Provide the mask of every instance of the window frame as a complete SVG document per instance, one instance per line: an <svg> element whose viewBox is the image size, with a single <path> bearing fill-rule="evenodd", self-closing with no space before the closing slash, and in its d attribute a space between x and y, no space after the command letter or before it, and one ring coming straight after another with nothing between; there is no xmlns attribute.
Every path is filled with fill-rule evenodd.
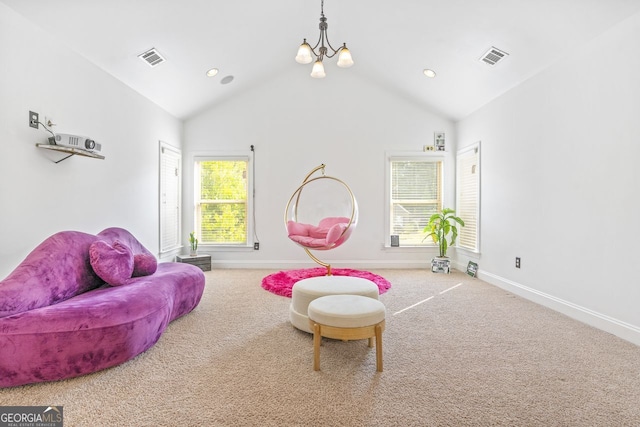
<svg viewBox="0 0 640 427"><path fill-rule="evenodd" d="M460 229L456 243L456 248L476 254L480 254L481 209L481 183L482 177L481 154L481 140L457 151L456 156L456 204L457 216L461 217L466 223L471 223L466 217L465 213L460 211L462 206L461 197L461 190L463 187L460 182L462 169L460 163L462 158L473 153L476 157L476 168L477 178L476 187L475 226L475 247L461 245L461 233L468 230L467 226Z"/></svg>
<svg viewBox="0 0 640 427"><path fill-rule="evenodd" d="M392 220L392 176L391 165L393 161L404 161L441 162L441 167L439 179L441 183L440 192L440 199L443 206L445 205L446 185L447 157L445 152L392 152L385 152L385 200L384 223L384 237L385 235L384 247L389 248L398 249L391 246ZM400 247L419 248L428 248L436 246L430 239L425 239L421 244L404 244L400 240Z"/></svg>
<svg viewBox="0 0 640 427"><path fill-rule="evenodd" d="M158 199L159 207L159 240L158 245L159 249L159 253L161 257L172 252L182 249L182 153L181 149L159 140L159 194ZM174 244L167 246L164 244L166 232L165 221L167 213L165 200L167 188L166 187L166 172L164 164L166 156L170 156L176 160L177 166L175 173L177 177L177 182L175 190L177 194L176 198L177 202L175 209L177 210L177 222L175 226L177 229L173 231L176 233L177 239Z"/></svg>
<svg viewBox="0 0 640 427"><path fill-rule="evenodd" d="M254 193L254 169L253 165L254 159L250 152L215 152L199 153L192 156L193 190L192 189L193 205L193 228L198 235L199 229L198 207L199 201L200 182L198 162L209 161L247 161L247 168L246 219L245 242L235 243L199 243L198 248L204 251L220 249L227 250L235 248L242 249L253 249L254 242L251 236L255 236L254 213L255 204L253 195Z"/></svg>

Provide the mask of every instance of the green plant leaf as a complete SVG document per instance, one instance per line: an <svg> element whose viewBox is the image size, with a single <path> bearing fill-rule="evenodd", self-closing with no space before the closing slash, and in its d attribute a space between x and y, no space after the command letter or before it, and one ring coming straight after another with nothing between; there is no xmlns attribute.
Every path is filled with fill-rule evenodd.
<svg viewBox="0 0 640 427"><path fill-rule="evenodd" d="M429 217L429 221L422 231L425 233L429 233L423 238L423 242L426 238L431 237L433 241L439 248L440 256L446 256L447 248L455 244L458 234L458 229L456 225L464 226L464 221L455 215L455 210L450 208L444 208L441 212L433 214ZM450 238L448 241L447 238L450 234Z"/></svg>

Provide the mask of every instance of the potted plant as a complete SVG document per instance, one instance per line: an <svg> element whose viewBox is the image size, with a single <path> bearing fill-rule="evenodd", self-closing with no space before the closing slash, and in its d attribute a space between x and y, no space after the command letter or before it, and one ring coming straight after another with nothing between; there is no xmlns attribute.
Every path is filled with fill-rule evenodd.
<svg viewBox="0 0 640 427"><path fill-rule="evenodd" d="M190 235L189 239L190 245L190 255L193 256L197 256L198 240L195 236L195 232L191 232Z"/></svg>
<svg viewBox="0 0 640 427"><path fill-rule="evenodd" d="M445 208L439 213L433 214L429 220L423 231L430 234L426 234L425 239L431 237L433 241L439 248L439 256L432 260L432 271L448 273L450 261L446 254L449 247L455 244L458 233L457 224L464 227L464 221L455 215L455 210L449 208Z"/></svg>

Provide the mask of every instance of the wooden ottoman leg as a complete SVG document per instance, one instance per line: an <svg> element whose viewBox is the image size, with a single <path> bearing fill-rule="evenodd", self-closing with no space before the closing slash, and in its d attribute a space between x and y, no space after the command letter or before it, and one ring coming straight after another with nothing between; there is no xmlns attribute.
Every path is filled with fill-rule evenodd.
<svg viewBox="0 0 640 427"><path fill-rule="evenodd" d="M313 364L314 368L314 372L320 370L320 348L321 338L320 325L315 322L313 326L313 330L314 338L313 336L314 354L314 360Z"/></svg>
<svg viewBox="0 0 640 427"><path fill-rule="evenodd" d="M314 371L320 371L320 349L322 336L329 339L340 339L344 341L368 339L368 345L372 348L375 338L376 356L376 370L381 373L383 369L382 333L385 327L385 307L380 301L366 296L344 294L340 295L328 295L314 299L309 303L308 310L309 326L313 333L314 347Z"/></svg>
<svg viewBox="0 0 640 427"><path fill-rule="evenodd" d="M378 373L383 371L383 363L382 340L382 326L379 324L375 326L376 348L376 365Z"/></svg>

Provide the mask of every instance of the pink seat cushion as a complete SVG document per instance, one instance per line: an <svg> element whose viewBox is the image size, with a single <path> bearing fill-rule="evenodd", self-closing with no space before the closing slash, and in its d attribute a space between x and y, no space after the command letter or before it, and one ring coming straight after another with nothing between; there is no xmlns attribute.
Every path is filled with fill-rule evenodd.
<svg viewBox="0 0 640 427"><path fill-rule="evenodd" d="M306 247L318 249L328 249L333 245L342 237L344 232L347 229L350 219L345 217L328 217L321 220L317 226L293 221L287 221L287 227L288 235L290 239Z"/></svg>
<svg viewBox="0 0 640 427"><path fill-rule="evenodd" d="M314 248L324 248L326 245L326 240L319 238L313 238L309 236L299 236L293 235L288 237L295 242L300 244L305 247Z"/></svg>

